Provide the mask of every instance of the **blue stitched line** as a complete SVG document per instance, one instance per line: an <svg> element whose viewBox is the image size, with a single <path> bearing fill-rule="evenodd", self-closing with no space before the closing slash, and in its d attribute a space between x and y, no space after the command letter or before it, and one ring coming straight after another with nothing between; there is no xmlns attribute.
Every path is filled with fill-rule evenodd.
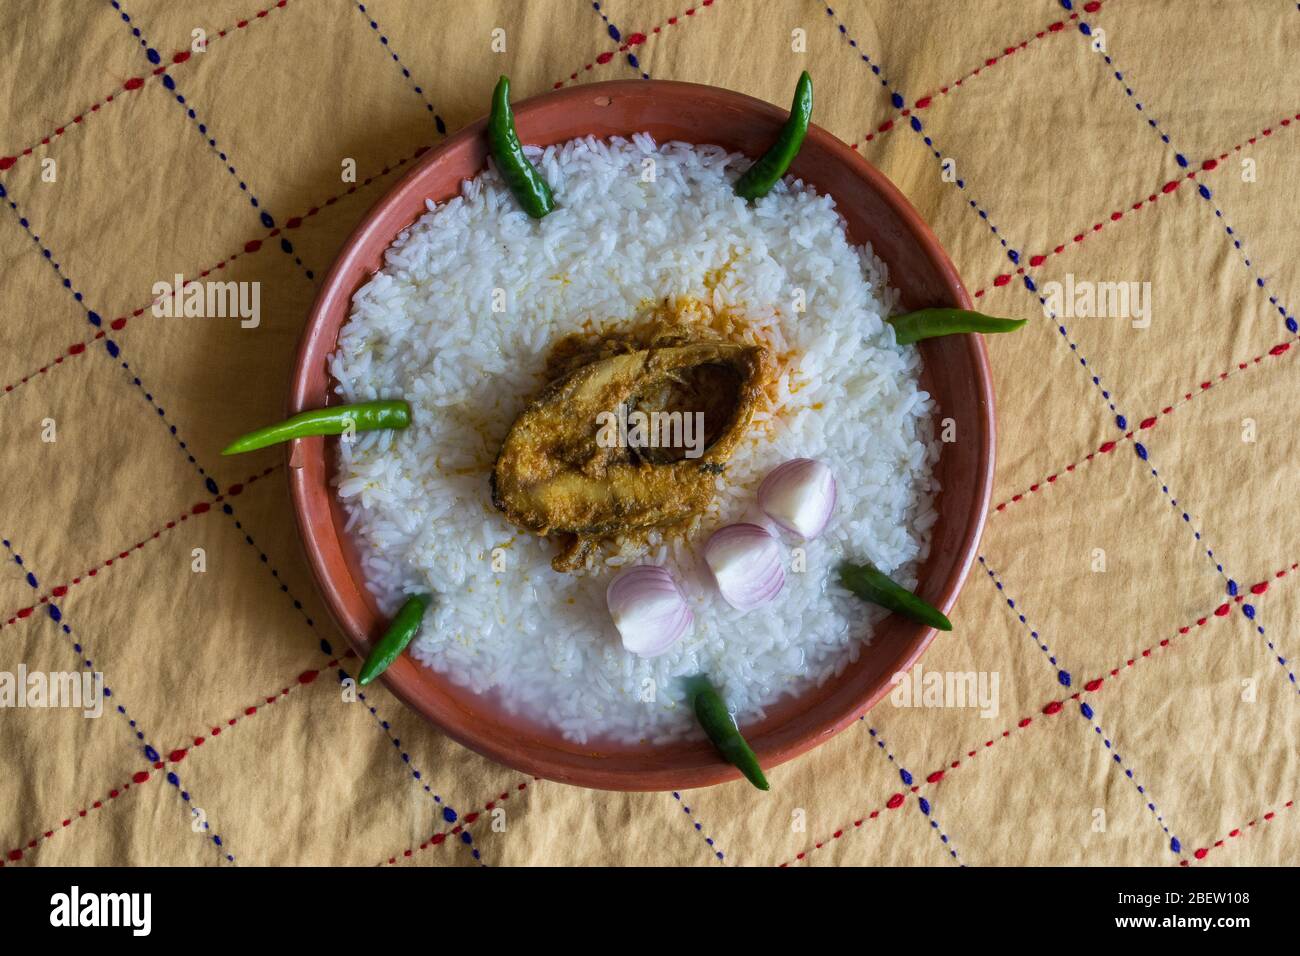
<svg viewBox="0 0 1300 956"><path fill-rule="evenodd" d="M1173 509L1180 513L1183 523L1187 524L1195 539L1199 543L1226 583L1226 592L1229 597L1236 597L1239 592L1239 584L1227 574L1222 563L1215 555L1212 549L1205 545L1201 532L1192 525L1189 513L1180 507L1177 499L1172 496L1167 484L1155 467L1150 464L1148 449L1139 442L1135 442L1135 452L1150 468L1151 475L1160 483L1162 492ZM1290 668L1288 660L1268 637L1262 625L1255 621L1256 609L1248 603L1242 603L1241 612L1250 620L1285 673L1296 692L1300 694L1300 686L1294 673Z"/></svg>
<svg viewBox="0 0 1300 956"><path fill-rule="evenodd" d="M827 13L835 20L840 34L845 37L850 45L881 79L882 85L891 89L891 104L900 110L905 104L905 99L897 90L893 90L877 64L872 63L868 55L860 51L856 40L849 35L845 26L835 15L832 7L826 6ZM991 219L986 209L975 200L969 199L969 205L976 210L991 232L998 240L1007 253L1011 261L1018 265L1020 261L1020 252L1011 247ZM909 127L920 136L942 167L943 156L936 147L931 137L923 132L924 126L917 116L913 115L909 118ZM965 179L957 178L955 183L959 189L965 189Z"/></svg>
<svg viewBox="0 0 1300 956"><path fill-rule="evenodd" d="M1018 609L1015 601L1007 595L1002 581L989 565L983 555L978 555L977 559L1000 594L1042 652L1047 655L1048 661L1055 667L1058 683L1065 687L1070 687L1072 683L1071 674L1062 665L1053 654L1038 632L1029 623L1025 615Z"/></svg>
<svg viewBox="0 0 1300 956"><path fill-rule="evenodd" d="M1238 583L1227 574L1222 563L1215 555L1213 549L1207 546L1203 540L1202 533L1192 523L1189 513L1181 508L1177 499L1173 497L1166 482L1161 477L1158 471L1150 462L1149 452L1141 442L1134 441L1134 450L1140 460L1147 463L1151 473L1160 483L1161 491L1172 508L1180 514L1183 522L1191 531L1194 538L1200 545L1221 576L1225 579L1228 596L1236 596L1238 592Z"/></svg>
<svg viewBox="0 0 1300 956"><path fill-rule="evenodd" d="M19 224L40 250L43 258L47 261L58 276L63 287L67 289L86 314L88 322L97 329L102 329L103 323L101 316L85 304L83 295L73 284L53 255L52 251L43 243L4 185L0 183L0 199L4 200L15 215ZM103 341L105 349L110 357L120 362L122 368L131 373L131 381L150 404L160 419L167 425L169 432L189 461L206 480L205 485L212 494L218 493L216 485L199 464L190 451L187 442L180 438L176 426L166 420L165 410L156 403L152 395L144 386L139 377L132 372L128 363L121 359L121 349L113 339L105 337Z"/></svg>
<svg viewBox="0 0 1300 956"><path fill-rule="evenodd" d="M1020 262L1020 252L1008 243L991 219L987 210L975 199L967 199L969 207L974 209L1005 250L1008 258L1018 266ZM910 129L919 136L941 166L944 158L942 153L937 147L931 135L925 132L925 127L917 115L908 116ZM966 186L964 179L959 178L953 183L960 189L964 190ZM1031 283L1031 291L1035 288Z"/></svg>
<svg viewBox="0 0 1300 956"><path fill-rule="evenodd" d="M918 800L918 807L952 858L957 861L962 868L966 865L960 861L957 850L933 814L933 807L929 800L916 794L912 794ZM913 775L895 759L894 755L889 751L883 739L873 727L868 726L869 733L880 750L886 754L888 760L898 767L900 778L905 786L910 789L913 785ZM865 722L865 716L858 718Z"/></svg>
<svg viewBox="0 0 1300 956"><path fill-rule="evenodd" d="M1037 284L1027 269L1023 276L1024 287L1037 298L1046 311L1049 318L1057 323L1057 329L1080 365L1100 392L1110 411L1116 415L1116 424L1122 431L1127 429L1127 420L1119 412L1108 388L1102 385L1101 378L1089 365L1088 361L1071 338L1068 330L1053 310L1046 309L1047 303L1046 297L1039 294ZM1021 252L1009 243L991 217L987 209L977 200L968 195L967 205L976 211L982 221L1004 249L1009 260L1019 267L1021 260ZM909 118L909 127L922 141L942 168L944 156L920 119L914 115ZM953 182L961 191L966 189L965 178L958 178Z"/></svg>
<svg viewBox="0 0 1300 956"><path fill-rule="evenodd" d="M1149 115L1122 72L1116 68L1112 57L1108 54L1103 54L1104 61L1111 70L1111 75L1121 86L1125 94L1132 102L1136 110L1143 115L1149 127L1159 136L1160 140L1174 152L1174 159L1180 168L1187 169L1190 165L1188 159L1172 142L1169 136L1159 125L1158 121ZM1222 211L1213 200L1213 192L1204 185L1197 182L1197 195L1210 204L1216 218L1222 222L1226 234L1239 254L1245 267L1254 277L1256 286L1261 289L1266 287L1266 279L1245 252L1243 242L1236 230L1228 223ZM1274 295L1266 293L1270 302L1283 318L1286 328L1294 334L1300 329L1300 325L1284 304ZM1091 35L1091 27L1085 22L1081 22L1078 28L1085 37Z"/></svg>
<svg viewBox="0 0 1300 956"><path fill-rule="evenodd" d="M1089 365L1088 361L1071 338L1066 327L1052 310L1046 309L1047 303L1046 297L1040 294L1031 274L1026 270L1023 279L1025 288L1038 299L1052 320L1056 321L1058 331L1115 416L1115 424L1122 431L1127 431L1128 423L1125 415L1119 411L1109 389L1102 385L1101 378ZM1191 528L1194 538L1203 548L1216 569L1225 579L1229 595L1236 595L1237 583L1226 573L1222 564L1215 556L1212 548L1205 544L1199 530ZM970 200L969 205L976 210L1003 246L1012 262L1019 264L1019 253L1008 245L988 216L987 212L975 200ZM920 137L941 165L944 157L929 134L924 133L924 126L917 116L911 116L909 126ZM1153 476L1160 480L1157 470L1149 463L1149 452L1141 442L1135 442L1135 451L1140 459L1147 462ZM1161 480L1162 491L1176 510L1178 506L1177 501L1170 495L1167 485ZM1047 651L1046 646L1031 628L1031 635L1043 650ZM1080 24L1081 32L1086 36L1092 32L1085 22ZM1186 511L1181 511L1183 519L1190 527L1191 520ZM960 188L965 189L965 182L959 178L955 184ZM1072 8L1068 0L1062 0L1062 5L1068 10ZM1063 676L1067 682L1069 674L1063 669L1057 677ZM1000 584L989 569L990 576L1001 590ZM1201 186L1205 198L1209 198L1209 191ZM1285 670L1285 657L1277 656ZM1008 604L1014 609L1014 603L1008 599ZM1026 623L1021 615L1021 623Z"/></svg>
<svg viewBox="0 0 1300 956"><path fill-rule="evenodd" d="M1052 320L1057 322L1057 329L1081 366L1085 371L1115 417L1114 422L1121 431L1127 431L1128 425L1126 416L1119 411L1109 389L1102 385L1101 378L1089 364L1074 341L1070 338L1068 330L1053 310L1047 309L1047 298L1038 292L1038 288L1029 271L1025 271L1023 279L1025 288L1038 299ZM1020 257L1018 251L1010 247L989 218L986 211L975 200L969 200L970 204L986 222L990 230L1007 250L1007 254L1011 261L1018 264ZM919 135L938 162L942 164L943 154L936 146L931 136L924 132L924 126L917 116L912 116L909 124L914 132ZM1226 580L1230 594L1235 594L1236 584L1227 574L1211 548L1204 544L1200 530L1192 529L1193 534L1219 572ZM1144 462L1149 460L1149 452L1140 442L1135 442L1136 453ZM1167 487L1162 482L1162 490L1176 509L1177 501L1170 496ZM959 178L955 184L960 188L965 189L965 182ZM1190 517L1183 511L1183 520L1190 525ZM1159 477L1154 467L1151 467L1152 474ZM1088 26L1084 22L1081 27ZM1039 641L1045 651L1045 646Z"/></svg>
<svg viewBox="0 0 1300 956"><path fill-rule="evenodd" d="M86 670L94 672L93 662L65 619L62 611L51 599L45 606L49 617L69 640L73 649L78 656ZM142 743L140 751L151 768L162 760L159 753L145 738L145 734L135 719L130 716L123 704L113 702L114 709L127 723L137 742ZM39 594L39 580L27 566L22 556L14 548L8 538L0 540L14 562L24 571L26 584ZM221 851L228 862L234 862L235 857L226 850L221 836L213 832L205 834ZM173 772L165 776L177 789L185 803L194 811L189 794L180 788L180 780ZM114 697L111 688L105 683L102 688L104 698ZM204 819L203 826L205 831L211 831L211 825Z"/></svg>
<svg viewBox="0 0 1300 956"><path fill-rule="evenodd" d="M1096 734L1100 736L1106 749L1110 751L1114 763L1122 769L1125 775L1134 785L1140 795L1144 798L1147 808L1153 815L1164 833L1170 838L1169 847L1172 852L1181 857L1182 849L1180 841L1170 830L1161 813L1143 785L1138 782L1131 767L1126 766L1121 756L1115 749L1111 741L1095 718L1095 712L1092 706L1086 702L1080 701L1080 713L1091 725Z"/></svg>
<svg viewBox="0 0 1300 956"><path fill-rule="evenodd" d="M600 3L593 0L592 7L605 23L609 35L615 43L620 43L622 39L622 33L606 14L602 8ZM626 59L630 66L639 72L641 78L647 80L651 78L649 74L641 69L638 57L629 48L626 54Z"/></svg>
<svg viewBox="0 0 1300 956"><path fill-rule="evenodd" d="M1057 681L1064 686L1070 686L1071 678L1069 671L1059 663L1039 634L1029 623L1012 598L1006 594L1002 583L981 555L979 561L1003 598L1039 648L1046 654L1049 661L1057 670ZM1068 330L1050 308L1047 313L1057 324L1058 331L1070 348L1115 417L1115 424L1122 432L1127 430L1127 419L1118 409L1109 389L1103 386L1100 376L1096 374L1069 335ZM1006 251L1009 259L1019 266L1021 253L1007 242L991 219L986 209L974 199L968 199L969 206L975 210ZM909 126L921 139L942 167L943 155L919 118L914 115L909 118ZM1041 305L1046 306L1046 297L1039 294L1037 285L1027 270L1023 276L1025 288L1038 299ZM1073 10L1072 0L1059 0L1066 10ZM964 179L957 179L955 183L959 189L966 189ZM1136 442L1141 457L1147 457L1145 448ZM1213 560L1212 551L1207 547L1207 551ZM1086 35L1091 32L1088 28L1083 30ZM1229 578L1230 588L1235 586ZM1200 533L1196 532L1198 542Z"/></svg>
<svg viewBox="0 0 1300 956"><path fill-rule="evenodd" d="M1148 451L1141 442L1135 442L1135 451L1139 458L1148 464L1151 474L1160 482L1161 490L1173 509L1177 511L1226 583L1228 596L1236 597L1238 590L1237 582L1228 575L1221 561L1215 557L1213 550L1204 543L1201 532L1192 525L1189 513L1181 508L1157 470L1150 462ZM1148 125L1173 152L1176 163L1184 169L1189 167L1189 162L1154 117L1150 116L1132 88L1109 54L1103 54L1104 61L1138 112L1142 113ZM1265 289L1266 280L1245 252L1243 241L1235 230L1226 220L1222 211L1214 201L1212 191L1203 184L1197 182L1197 195L1210 204L1216 218L1223 223L1225 233L1239 253L1245 267L1254 275L1256 288ZM1280 653L1261 625L1254 621L1256 609L1248 604L1243 604L1242 611L1251 621L1293 686L1300 693L1295 674L1289 667L1287 658ZM1300 326L1284 304L1274 295L1267 293L1269 301L1282 317L1289 332L1296 333ZM1091 27L1083 21L1078 28L1085 37L1091 35Z"/></svg>
<svg viewBox="0 0 1300 956"><path fill-rule="evenodd" d="M1070 336L1065 325L1060 322L1054 311L1047 309L1049 317L1057 323L1057 329L1115 416L1115 424L1124 433L1128 427L1127 419L1118 409L1109 389L1103 386L1099 375L1095 373ZM1210 547L1203 542L1201 532L1193 527L1192 533L1218 571L1225 579L1229 594L1233 596L1238 592L1236 582L1228 575ZM1004 248L1012 262L1019 264L1019 253L1006 242L990 219L985 209L974 200L969 200L969 205L977 211ZM920 137L941 165L944 157L929 135L924 132L924 126L917 116L911 116L909 126ZM1170 495L1167 485L1161 480L1155 467L1150 465L1149 452L1140 442L1135 442L1135 450L1139 457L1150 466L1152 475L1161 481L1162 491L1173 507L1178 508L1177 500ZM1047 307L1046 297L1038 293L1038 287L1027 270L1023 277L1025 288L1038 299L1041 305ZM1269 299L1286 319L1287 328L1294 333L1298 325L1274 296ZM1266 642L1295 686L1297 682L1294 675L1287 667L1286 658L1279 654L1271 641L1265 636ZM1173 145L1154 119L1148 118L1148 122L1166 144ZM1049 651L1037 633L1030 627L1030 634L1045 653ZM1091 36L1091 26L1082 20L1078 27L1084 36ZM1198 194L1208 201L1212 194L1205 186L1198 184ZM1134 101L1140 112L1143 108L1127 85L1124 90ZM1059 0L1066 10L1073 10L1072 0ZM1176 160L1183 166L1187 165L1186 159L1175 150ZM1190 526L1191 520L1186 511L1181 511L1183 521ZM1068 671L1060 670L1058 680L1063 677L1068 686ZM988 573L1001 591L1002 587L989 568ZM955 183L961 190L965 188L965 181L959 178ZM1124 83L1122 74L1116 70L1115 75L1119 82ZM1257 277L1257 286L1264 287L1263 277ZM1222 219L1222 212L1215 207L1215 214ZM1022 623L1028 625L1023 616L1016 612ZM1260 635L1264 636L1263 627L1256 625ZM1106 63L1113 66L1111 58L1107 55ZM1226 227L1229 235L1234 236L1231 227ZM1014 603L1008 598L1008 605L1014 609ZM1240 242L1234 238L1237 248L1241 247ZM1253 618L1253 608L1248 617Z"/></svg>
<svg viewBox="0 0 1300 956"><path fill-rule="evenodd" d="M358 699L365 707L392 743L412 777L433 800L438 807L443 820L448 823L455 823L460 815L440 797L424 779L424 773L413 764L409 754L401 748L401 740L392 734L391 724L378 713L376 708L370 704L358 684L356 692ZM288 597L293 606L313 632L319 635L314 620L307 612L303 604L290 590L288 586L281 578L278 570L236 516L233 508L229 502L223 502L221 508L223 513L232 519L235 527L242 535L246 544L257 553L260 561L268 570L279 586L280 591ZM467 829L462 829L460 836L461 842L469 846L474 859L482 863L480 852L473 844L472 837ZM326 638L321 636L319 642L320 651L331 658L335 655L332 646ZM337 672L339 681L353 677L344 668L339 667Z"/></svg>
<svg viewBox="0 0 1300 956"><path fill-rule="evenodd" d="M1266 284L1266 280L1243 250L1243 244L1232 226L1228 224L1221 211L1213 201L1211 191L1202 184L1198 184L1198 195L1209 202L1216 217L1222 221L1226 235L1230 237L1235 248L1240 251L1243 264L1254 274L1257 287L1263 289ZM1296 319L1274 294L1268 293L1269 302L1274 306L1283 318L1285 326L1290 332L1295 333L1300 329Z"/></svg>
<svg viewBox="0 0 1300 956"><path fill-rule="evenodd" d="M1146 788L1137 781L1131 769L1126 766L1110 740L1095 720L1095 711L1089 703L1080 701L1081 714L1091 722L1095 730L1102 738L1106 749L1112 753L1113 760L1123 771L1126 777L1132 781L1140 794L1146 799L1146 805L1153 814L1164 832L1171 837L1170 848L1176 854L1181 854L1181 846L1177 838L1170 833L1168 826L1154 803L1147 794ZM1018 608L1015 601L1007 597L1003 584L988 566L984 557L979 555L978 559L1001 594L1006 598L1006 602L1016 615L1020 623L1025 627L1044 652L1049 651L1037 632ZM1058 665L1058 682L1067 687L1072 686L1069 671ZM1053 664L1057 664L1056 659L1048 655Z"/></svg>
<svg viewBox="0 0 1300 956"><path fill-rule="evenodd" d="M1023 287L1037 299L1049 318L1056 323L1058 332L1091 382L1097 389L1109 409L1115 416L1115 423L1121 431L1127 430L1127 419L1118 409L1109 388L1102 384L1102 380L1071 337L1068 329L1053 310L1047 307L1047 298L1039 293L1038 286L1027 268L1023 275ZM991 219L986 209L976 199L970 198L966 201L970 208L974 209L1004 249L1010 261L1019 266L1021 258L1021 252L1010 244L1000 232L998 227ZM942 168L943 154L919 118L913 115L908 123L911 130L919 136ZM965 179L957 178L954 184L960 189L966 189Z"/></svg>
<svg viewBox="0 0 1300 956"><path fill-rule="evenodd" d="M1100 377L1089 366L1086 358L1082 355L1077 346L1070 338L1066 327L1051 310L1047 310L1051 319L1057 321L1058 331L1065 340L1083 368L1088 372L1093 383L1098 389L1109 408L1115 415L1115 423L1121 431L1127 431L1127 421L1124 415L1119 412L1109 390L1102 386ZM987 212L977 202L970 200L969 205L976 210L1003 247L1012 261L1019 264L1019 253L1013 248L1009 247L1006 241L998 232L997 228L989 219ZM1004 595L1007 603L1028 631L1035 642L1054 664L1056 663L1047 646L1035 629L1030 626L1024 615L1016 607L1014 601ZM909 125L916 134L920 136L941 165L943 157L930 136L924 133L924 126L916 116L911 116ZM1027 270L1024 276L1024 287L1039 299L1041 305L1046 306L1046 297L1038 294L1037 285ZM1218 560L1214 558L1212 550L1206 545L1206 552L1227 580L1229 593L1236 595L1236 583L1227 576ZM1005 592L1003 587L981 555L979 560L1000 592ZM1270 298L1287 319L1287 326L1292 332L1296 331L1295 321L1287 315L1286 310L1271 297ZM1058 681L1068 687L1070 679L1068 670L1058 667ZM1140 458L1148 461L1149 455L1142 443L1135 443ZM1149 800L1148 805L1156 817L1167 834L1168 830L1154 806ZM1177 855L1181 849L1176 837L1171 837L1171 848ZM1084 21L1080 26L1080 31L1086 36L1090 35L1092 29ZM1210 191L1201 185L1199 194L1205 199L1210 199ZM1073 8L1072 0L1060 0L1062 6L1069 11ZM965 181L959 179L956 184L961 190L965 188ZM1192 529L1197 541L1202 541L1200 532ZM1286 667L1285 659L1279 653L1278 660ZM1110 741L1103 735L1108 749L1112 749ZM1253 619L1254 609L1249 612L1242 611ZM1184 521L1190 525L1190 518L1184 513ZM1162 483L1162 489L1169 498L1167 487ZM1132 779L1132 772L1125 768L1126 775ZM1159 135L1168 142L1163 131L1158 131ZM1296 678L1288 671L1294 686ZM1265 638L1271 650L1274 649L1272 643ZM1144 788L1138 786L1139 792L1145 794ZM1176 506L1176 501L1170 497L1171 502ZM1259 627L1259 632L1263 635L1263 628ZM1122 766L1117 754L1116 761ZM1151 473L1156 474L1154 466ZM1152 127L1157 127L1153 120ZM1261 280L1258 285L1264 285ZM1101 728L1097 727L1099 734Z"/></svg>
<svg viewBox="0 0 1300 956"><path fill-rule="evenodd" d="M860 49L857 40L850 35L845 24L840 20L832 7L827 4L825 8L827 14L834 22L839 32L846 40L848 44L881 82L882 87L890 91L890 100L893 107L897 109L903 108L905 104L905 99L899 91L893 88L888 79L883 73L880 65L876 63L865 53Z"/></svg>
<svg viewBox="0 0 1300 956"><path fill-rule="evenodd" d="M1115 417L1115 423L1122 431L1127 429L1127 419L1119 411L1109 389L1102 384L1102 379L1095 371L1055 312L1047 307L1047 298L1040 294L1031 273L1026 269L1023 276L1024 287L1031 295L1035 296L1050 320L1056 322L1058 332ZM1021 259L1021 252L1010 244L990 217L988 211L975 198L968 198L967 202L970 208L974 209L1004 249L1009 260L1019 267ZM943 154L919 118L915 116L909 117L909 127L922 141L942 168ZM959 178L954 183L959 189L966 190L965 179Z"/></svg>
<svg viewBox="0 0 1300 956"><path fill-rule="evenodd" d="M1013 247L1000 232L998 227L992 220L986 208L973 198L967 200L970 208L974 209L1000 244L1005 250L1010 261L1018 266L1021 258L1019 250ZM943 156L931 135L925 132L925 126L918 117L914 115L909 118L909 128L920 137L922 141L942 168ZM1033 293L1038 289L1026 270L1024 277L1026 287ZM963 191L966 187L965 179L957 178L953 183Z"/></svg>
<svg viewBox="0 0 1300 956"><path fill-rule="evenodd" d="M1122 431L1127 429L1127 418L1119 411L1109 389L1102 384L1102 379L1095 371L1072 338L1067 328L1054 311L1047 307L1047 298L1039 293L1038 286L1027 268L1023 276L1024 288L1039 301L1050 320L1056 322L1058 332L1091 382L1097 389L1109 409L1115 416L1115 423ZM975 209L988 228L1005 250L1010 261L1019 267L1021 256L1020 251L1010 244L992 221L987 211L977 200L970 197L967 201L970 208ZM930 134L926 133L924 125L918 117L912 115L908 126L919 136L942 168L943 154ZM965 179L957 178L954 184L960 189L966 189Z"/></svg>
<svg viewBox="0 0 1300 956"><path fill-rule="evenodd" d="M240 190L248 196L251 206L259 211L260 220L267 229L276 229L276 221L269 211L264 207L239 174L225 151L219 147L207 124L198 118L198 114L181 92L171 74L165 73L161 76L162 84L180 106L205 140L210 150L219 157L229 173L236 181ZM149 45L148 41L118 0L107 0L145 49L147 59L156 66L162 61L157 51ZM314 273L295 252L292 244L287 237L281 236L280 248L305 272L307 278L314 281Z"/></svg>
<svg viewBox="0 0 1300 956"><path fill-rule="evenodd" d="M54 260L52 251L41 242L40 236L32 230L29 220L23 215L4 184L0 182L0 196L15 215L19 224L40 250L43 257L51 266L59 277L62 286L67 289L86 314L90 324L98 329L102 327L102 318L84 304L82 293L74 288L70 279L65 276L59 263ZM111 356L116 357L118 353L118 346L109 338L104 338L105 347Z"/></svg>
<svg viewBox="0 0 1300 956"><path fill-rule="evenodd" d="M1290 667L1288 659L1279 652L1272 640L1267 637L1263 626L1255 622L1256 608L1248 602L1244 602L1241 607L1242 613L1253 623L1257 632L1264 640L1268 648L1274 655L1278 663L1285 671L1292 686L1300 694L1300 686L1297 686L1297 677Z"/></svg>
<svg viewBox="0 0 1300 956"><path fill-rule="evenodd" d="M444 120L437 112L420 85L414 82L411 72L406 66L402 64L398 55L392 48L389 38L382 31L377 21L368 11L365 5L354 0L354 5L366 19L370 27L375 33L380 43L400 70L403 76L411 85L415 93L420 96L426 107L428 112L433 115L435 126L439 134L446 135L447 129Z"/></svg>
<svg viewBox="0 0 1300 956"><path fill-rule="evenodd" d="M409 769L412 777L433 799L440 809L442 819L452 825L458 821L458 814L449 804L445 804L424 780L422 772L412 764L409 754L402 750L400 739L393 735L388 721L380 717L375 707L369 704L365 695L358 687L356 691L358 699L365 705L370 714L374 717L399 753L402 761ZM485 866L478 848L474 846L472 836L467 828L462 828L459 834L459 840L469 848L472 856L481 866ZM336 671L340 683L352 676L341 667ZM328 642L322 640L322 646L327 646Z"/></svg>
<svg viewBox="0 0 1300 956"><path fill-rule="evenodd" d="M1068 330L1053 310L1046 309L1047 303L1046 297L1038 294L1038 287L1027 269L1023 276L1024 287L1032 294L1036 296L1051 320L1057 322L1057 330L1106 403L1109 409L1116 417L1116 424L1122 431L1127 429L1127 421L1117 408L1109 389L1102 385L1101 378L1089 365L1088 361L1071 338ZM1008 259L1017 266L1021 264L1021 253L1002 234L998 226L993 222L987 209L979 201L967 195L967 203L977 214L1005 251ZM944 156L918 116L912 114L909 118L909 128L918 135L942 168ZM902 107L904 100L899 93L893 92L893 106ZM856 50L857 45L840 23L840 31ZM966 189L965 178L956 178L955 185L962 190ZM1060 0L1065 10L1072 10L1072 3L1068 0ZM872 62L865 54L860 54L865 63ZM880 70L873 64L873 71L879 74ZM827 7L827 12L833 15L831 8Z"/></svg>
<svg viewBox="0 0 1300 956"><path fill-rule="evenodd" d="M705 842L713 852L717 860L724 861L724 853L718 849L713 838L704 833L702 825L699 821L693 814L690 807L683 801L680 795L677 791L672 791L672 798L679 802L685 814L690 818L695 831L700 833Z"/></svg>
<svg viewBox="0 0 1300 956"><path fill-rule="evenodd" d="M39 595L39 581L33 572L29 570L22 555L15 550L10 540L0 538L0 543L8 552L14 563L24 570L26 583ZM157 759L156 752L145 739L145 735L134 719L129 716L124 706L115 705L116 711L127 720L137 740L144 743L146 756L153 760ZM65 635L71 636L71 630L63 620L62 611L51 601L46 604L46 611L51 620L58 624ZM74 651L82 660L83 667L93 672L93 661L86 657L87 652L76 638L71 638ZM105 684L104 689L104 697L113 697L112 689Z"/></svg>

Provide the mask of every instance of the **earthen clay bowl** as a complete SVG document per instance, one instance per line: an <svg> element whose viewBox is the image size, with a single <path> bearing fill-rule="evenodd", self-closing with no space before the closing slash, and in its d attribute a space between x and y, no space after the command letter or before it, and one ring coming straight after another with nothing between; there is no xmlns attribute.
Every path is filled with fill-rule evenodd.
<svg viewBox="0 0 1300 956"><path fill-rule="evenodd" d="M699 788L739 777L704 741L663 746L573 745L555 733L508 716L495 701L478 697L404 655L389 668L382 681L405 703L465 746L522 772L582 786L620 790ZM515 105L517 127L523 143L547 145L590 134L600 138L646 131L657 140L715 144L756 157L770 145L787 116L787 110L728 90L677 82L630 80L579 86L538 96ZM920 572L920 595L946 612L952 607L975 553L990 497L994 449L994 403L987 355L980 336L967 335L930 340L922 344L928 389L938 402L940 418L954 419L958 441L944 445L937 471L942 488L930 557ZM485 120L459 131L429 153L375 205L349 239L322 286L301 342L289 400L290 413L337 403L326 364L355 291L380 267L383 253L399 232L425 212L425 199L447 200L486 164ZM871 242L907 308L971 305L956 270L933 234L902 194L881 174L830 133L813 126L790 172L833 196L855 243ZM841 676L774 709L766 721L743 728L763 767L776 766L831 738L888 693L892 674L910 669L935 635L933 630L892 614L877 628L872 643ZM312 438L294 441L289 448L291 493L306 551L329 608L355 650L363 656L386 625L365 588L343 531L344 519L329 482L335 463L333 439Z"/></svg>

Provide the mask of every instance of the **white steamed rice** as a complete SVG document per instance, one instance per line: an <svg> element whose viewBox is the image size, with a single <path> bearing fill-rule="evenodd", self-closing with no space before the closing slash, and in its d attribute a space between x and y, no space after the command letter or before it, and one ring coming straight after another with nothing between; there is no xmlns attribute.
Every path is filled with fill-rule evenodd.
<svg viewBox="0 0 1300 956"><path fill-rule="evenodd" d="M730 185L749 160L718 148L656 142L640 134L630 141L582 139L530 153L555 191L557 210L538 222L524 215L492 167L464 185L460 196L429 211L394 241L381 270L357 293L330 367L347 402L403 397L413 406L413 423L406 431L362 433L342 447L337 483L371 590L384 612L393 613L409 593L432 592L437 600L410 652L420 661L479 693L495 693L514 712L558 728L571 740L664 741L695 731L677 678L704 670L721 689L742 724L760 718L779 698L826 680L856 658L882 614L840 589L832 573L841 557L868 558L910 587L929 546L938 445L932 434L933 401L919 386L921 361L915 348L897 346L884 320L895 304L884 266L868 248L851 246L832 200L789 178L753 205L734 196ZM595 571L562 575L549 567L558 544L517 529L491 503L488 474L509 425L539 387L547 352L558 338L583 326L633 320L651 302L687 296L739 311L785 355L776 401L737 448L698 532L688 540L652 538L648 555L605 549ZM806 545L806 572L787 571L786 587L772 604L742 616L719 598L696 551L715 527L754 516L756 486L772 467L793 457L816 457L831 466L838 480L838 505L825 534ZM681 583L696 617L691 633L665 655L646 661L622 650L603 597L615 566L636 559L667 565ZM505 312L493 312L493 290L504 290ZM492 571L495 548L504 548L505 571ZM798 541L782 542L788 563ZM793 311L801 289L807 311Z"/></svg>

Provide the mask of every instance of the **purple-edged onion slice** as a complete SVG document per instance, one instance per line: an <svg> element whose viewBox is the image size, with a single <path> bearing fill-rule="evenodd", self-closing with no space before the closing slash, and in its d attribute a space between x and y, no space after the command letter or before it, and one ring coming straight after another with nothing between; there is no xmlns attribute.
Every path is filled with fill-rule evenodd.
<svg viewBox="0 0 1300 956"><path fill-rule="evenodd" d="M765 477L758 490L758 499L761 510L780 527L807 540L817 537L825 528L833 511L837 495L836 481L829 467L815 459L799 458L782 463Z"/></svg>
<svg viewBox="0 0 1300 956"><path fill-rule="evenodd" d="M672 577L664 568L652 565L638 565L624 569L612 580L607 589L607 605L625 649L642 657L654 657L666 652L685 635L693 623L693 614Z"/></svg>
<svg viewBox="0 0 1300 956"><path fill-rule="evenodd" d="M737 610L746 611L762 606L775 598L784 585L785 576L778 542L766 529L752 523L739 523L722 527L711 536L704 547L704 558L712 572L722 597Z"/></svg>

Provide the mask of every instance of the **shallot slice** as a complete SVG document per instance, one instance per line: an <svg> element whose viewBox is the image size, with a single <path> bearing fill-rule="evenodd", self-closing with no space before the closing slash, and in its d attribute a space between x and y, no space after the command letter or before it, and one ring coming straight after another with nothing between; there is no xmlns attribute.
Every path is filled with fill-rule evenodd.
<svg viewBox="0 0 1300 956"><path fill-rule="evenodd" d="M830 468L821 462L811 459L799 458L782 463L765 477L758 490L758 499L761 510L780 527L807 540L817 537L825 528L833 511L837 495L837 486Z"/></svg>
<svg viewBox="0 0 1300 956"><path fill-rule="evenodd" d="M707 541L704 548L704 558L712 572L722 598L739 611L751 610L772 601L784 586L785 576L778 542L767 530L756 524L739 523L721 527Z"/></svg>
<svg viewBox="0 0 1300 956"><path fill-rule="evenodd" d="M612 580L607 589L607 604L614 623L620 634L625 649L642 657L654 657L666 652L685 635L693 623L693 615L675 581L666 569L652 565L638 565L624 569Z"/></svg>

